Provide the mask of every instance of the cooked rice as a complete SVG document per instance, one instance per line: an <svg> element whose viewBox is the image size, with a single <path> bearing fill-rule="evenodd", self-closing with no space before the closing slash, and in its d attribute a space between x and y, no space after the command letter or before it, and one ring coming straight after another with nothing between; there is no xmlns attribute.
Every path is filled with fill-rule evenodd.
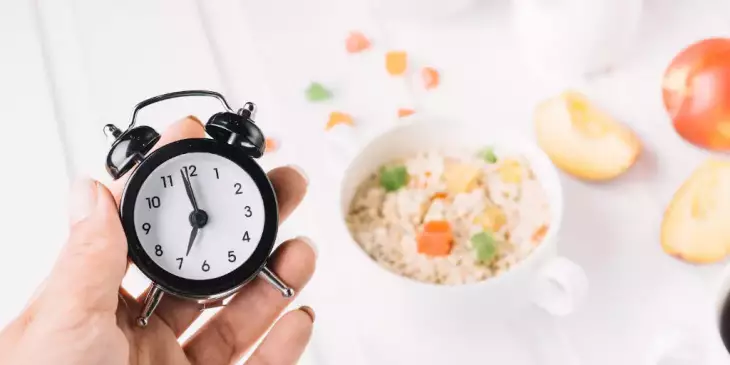
<svg viewBox="0 0 730 365"><path fill-rule="evenodd" d="M549 223L550 215L546 193L532 172L526 160L521 156L499 156L496 163L488 163L472 150L447 154L437 151L430 151L392 162L385 167L404 165L408 173L408 184L396 191L388 192L380 185L380 172L375 172L360 185L351 204L347 218L349 228L358 244L377 262L392 272L423 282L451 285L478 282L500 274L527 256L538 246ZM450 223L454 238L452 250L447 256L429 256L417 252L417 235L428 220L446 220ZM480 220L487 208L496 206L504 213L505 223L492 234L498 241L496 257L488 263L478 260L469 238L485 229ZM434 194L448 191L444 173L454 164L473 166L478 170L474 184L466 192L450 193L446 199L432 199ZM510 168L519 176L518 180L502 174Z"/></svg>

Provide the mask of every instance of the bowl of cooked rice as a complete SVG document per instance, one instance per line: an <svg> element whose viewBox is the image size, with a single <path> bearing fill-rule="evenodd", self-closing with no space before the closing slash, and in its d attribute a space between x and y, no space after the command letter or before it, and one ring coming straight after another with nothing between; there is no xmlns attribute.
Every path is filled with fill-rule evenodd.
<svg viewBox="0 0 730 365"><path fill-rule="evenodd" d="M586 280L580 267L557 254L557 238L562 216L562 192L557 172L547 157L533 142L497 131L483 130L473 125L414 120L382 133L354 151L341 181L340 208L343 223L352 239L353 259L368 272L362 274L383 293L390 286L395 292L432 295L476 296L482 298L490 293L507 303L511 301L534 302L557 314L569 313L585 291Z"/></svg>

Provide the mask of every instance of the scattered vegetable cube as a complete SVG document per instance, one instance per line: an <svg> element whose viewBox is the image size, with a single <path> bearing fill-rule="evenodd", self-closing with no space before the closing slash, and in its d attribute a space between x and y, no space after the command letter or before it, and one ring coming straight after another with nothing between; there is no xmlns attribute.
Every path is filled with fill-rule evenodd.
<svg viewBox="0 0 730 365"><path fill-rule="evenodd" d="M332 98L332 93L326 88L321 84L316 82L312 82L306 91L306 95L308 100L313 102L322 101Z"/></svg>
<svg viewBox="0 0 730 365"><path fill-rule="evenodd" d="M348 114L336 111L330 113L328 122L325 128L327 131L334 127L340 124L345 124L353 127L354 123L353 118Z"/></svg>
<svg viewBox="0 0 730 365"><path fill-rule="evenodd" d="M274 152L278 150L279 144L277 140L273 138L269 137L265 137L265 153L269 153Z"/></svg>
<svg viewBox="0 0 730 365"><path fill-rule="evenodd" d="M398 116L399 118L403 118L411 115L415 113L414 109L402 108L398 110Z"/></svg>
<svg viewBox="0 0 730 365"><path fill-rule="evenodd" d="M477 259L484 263L488 263L492 261L496 256L497 252L496 241L492 234L486 231L483 231L472 236L470 240L474 249L475 249Z"/></svg>
<svg viewBox="0 0 730 365"><path fill-rule="evenodd" d="M421 73L425 89L431 89L435 88L439 85L440 81L440 77L439 72L435 69L430 67L424 67Z"/></svg>
<svg viewBox="0 0 730 365"><path fill-rule="evenodd" d="M484 160L489 163L496 163L497 161L497 157L494 152L494 150L492 147L489 147L485 148L479 152L479 156Z"/></svg>
<svg viewBox="0 0 730 365"><path fill-rule="evenodd" d="M469 192L473 189L479 176L481 170L479 166L461 163L454 163L446 166L443 177L444 176L448 192L454 194Z"/></svg>
<svg viewBox="0 0 730 365"><path fill-rule="evenodd" d="M500 177L504 183L521 183L523 176L523 169L521 165L518 161L511 159L506 159L508 160L503 160L499 170Z"/></svg>
<svg viewBox="0 0 730 365"><path fill-rule="evenodd" d="M380 184L385 190L390 192L395 191L406 185L408 182L408 175L407 170L405 166L396 166L388 168L384 166L380 172Z"/></svg>
<svg viewBox="0 0 730 365"><path fill-rule="evenodd" d="M407 68L407 53L403 51L391 51L386 53L386 69L390 75L396 76L404 74Z"/></svg>
<svg viewBox="0 0 730 365"><path fill-rule="evenodd" d="M500 230L506 223L506 216L503 211L499 206L493 205L486 208L486 209L481 217L481 223L483 228L488 231L492 232L496 232Z"/></svg>
<svg viewBox="0 0 730 365"><path fill-rule="evenodd" d="M371 47L371 43L367 37L360 32L356 31L352 31L349 35L346 41L346 48L347 52L352 54L361 52Z"/></svg>
<svg viewBox="0 0 730 365"><path fill-rule="evenodd" d="M444 192L436 192L431 196L431 200L444 199L445 199L448 197L448 193Z"/></svg>
<svg viewBox="0 0 730 365"><path fill-rule="evenodd" d="M538 244L542 241L548 230L548 225L543 224L534 232L531 239L532 239L533 244Z"/></svg>
<svg viewBox="0 0 730 365"><path fill-rule="evenodd" d="M429 221L424 224L422 232L420 232L417 238L417 252L423 254L430 256L446 256L450 254L453 246L453 235L451 227L448 221L440 220L435 221Z"/></svg>

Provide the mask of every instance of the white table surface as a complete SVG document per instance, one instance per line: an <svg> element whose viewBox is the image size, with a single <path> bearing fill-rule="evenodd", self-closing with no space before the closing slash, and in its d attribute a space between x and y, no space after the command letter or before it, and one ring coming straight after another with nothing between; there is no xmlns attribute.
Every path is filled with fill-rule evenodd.
<svg viewBox="0 0 730 365"><path fill-rule="evenodd" d="M308 360L323 364L344 364L352 350L336 343L351 308L342 307L336 292L347 276L334 274L339 265L331 250L345 238L328 233L329 216L323 211L334 202L336 185L321 157L329 151L322 127L330 110L339 109L355 114L362 132L393 122L392 115L398 106L413 105L423 114L520 131L531 136L531 113L535 102L561 89L564 85L549 83L527 72L522 66L509 27L509 0L482 0L470 14L429 24L385 20L372 11L368 0L268 0L127 0L15 0L0 2L1 96L7 134L13 133L1 146L0 200L13 212L13 220L0 223L3 232L8 232L0 259L0 283L4 293L0 307L0 325L12 319L48 271L66 234L65 205L68 177L84 173L104 179L103 161L107 149L100 127L109 122L126 125L131 107L142 98L175 89L212 88L230 96L234 105L251 99L259 105L258 121L268 133L281 139L282 151L265 158L265 166L297 163L309 171L312 192L301 209L283 228L282 237L303 233L313 236L320 246L320 266L312 284L300 300L316 307L318 319L316 337ZM632 126L644 141L645 153L628 175L608 184L586 184L563 175L567 207L560 252L584 266L591 282L591 293L584 308L560 322L581 364L641 364L653 339L675 327L685 325L709 326L711 290L722 264L699 267L684 264L663 254L658 243L659 227L664 207L677 187L708 154L687 145L674 134L661 104L660 83L662 72L673 55L695 39L730 34L730 7L722 1L674 0L647 0L640 30L630 56L611 74L586 82L579 87L618 118ZM383 75L382 52L390 47L408 50L414 65L432 65L441 70L443 81L437 90L426 94ZM147 112L143 119L160 127L188 114L204 115L216 109L214 102L174 102ZM374 38L373 51L352 58L341 50L348 30L360 30ZM338 98L323 105L312 105L303 98L303 89L313 80L332 86ZM126 282L140 289L144 281L134 276Z"/></svg>

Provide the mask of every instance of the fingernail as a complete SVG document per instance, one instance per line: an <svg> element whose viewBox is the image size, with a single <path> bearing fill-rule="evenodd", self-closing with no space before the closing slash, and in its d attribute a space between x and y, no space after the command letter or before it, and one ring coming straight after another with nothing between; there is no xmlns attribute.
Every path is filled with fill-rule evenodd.
<svg viewBox="0 0 730 365"><path fill-rule="evenodd" d="M88 178L82 178L74 181L71 191L69 205L69 213L71 224L74 224L87 218L92 213L95 208L97 203L98 189L97 184L95 181Z"/></svg>
<svg viewBox="0 0 730 365"><path fill-rule="evenodd" d="M308 245L309 245L315 255L315 259L318 255L318 248L316 244L309 238L305 236L298 236L300 237L296 237L296 239L304 242Z"/></svg>
<svg viewBox="0 0 730 365"><path fill-rule="evenodd" d="M197 122L198 123L202 125L203 125L202 121L195 116L194 115L190 115L186 117L186 119L190 119Z"/></svg>
<svg viewBox="0 0 730 365"><path fill-rule="evenodd" d="M306 306L302 306L298 309L306 313L310 318L313 323L315 320L315 315L314 311L311 307L304 305Z"/></svg>
<svg viewBox="0 0 730 365"><path fill-rule="evenodd" d="M309 179L306 173L300 166L294 165L288 165L288 167L294 170L304 179L307 184L309 183Z"/></svg>

